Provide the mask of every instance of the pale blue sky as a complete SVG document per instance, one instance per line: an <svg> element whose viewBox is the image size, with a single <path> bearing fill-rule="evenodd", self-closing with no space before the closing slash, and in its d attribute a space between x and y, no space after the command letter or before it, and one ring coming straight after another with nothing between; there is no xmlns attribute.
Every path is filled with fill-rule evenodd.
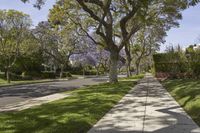
<svg viewBox="0 0 200 133"><path fill-rule="evenodd" d="M38 23L38 22L42 21L47 20L49 9L52 8L52 7L55 2L55 0L45 0L47 1L45 5L43 6L41 10L39 10L33 7L32 5L34 2L34 0L30 0L32 1L32 3L28 3L24 4L24 3L20 1L22 0L0 0L0 9L13 9L24 12L25 13L30 15L33 22L33 25L37 25Z"/></svg>
<svg viewBox="0 0 200 133"><path fill-rule="evenodd" d="M175 45L179 44L183 47L185 47L189 45L190 44L199 43L198 38L200 38L200 4L198 4L198 5L194 7L190 7L190 8L184 11L183 12L183 18L184 19L180 20L180 26L179 28L175 28L171 29L168 33L168 36L166 38L166 42L161 48L162 50L165 49L166 45L175 44Z"/></svg>
<svg viewBox="0 0 200 133"><path fill-rule="evenodd" d="M200 37L200 4L196 5L198 6L192 7L191 7L183 12L183 18L180 22L180 26L181 27L172 29L168 32L168 36L166 38L166 42L165 44L161 46L161 51L163 51L167 45L175 44L175 45L179 44L183 47L184 47L197 42L197 38ZM47 20L48 13L50 8L52 8L53 4L54 4L55 0L47 0L47 2L41 10L39 10L31 6L31 3L27 4L22 3L20 0L0 0L0 9L13 9L17 10L22 11L30 15L32 19L33 23L33 25L37 25L38 22L42 21Z"/></svg>

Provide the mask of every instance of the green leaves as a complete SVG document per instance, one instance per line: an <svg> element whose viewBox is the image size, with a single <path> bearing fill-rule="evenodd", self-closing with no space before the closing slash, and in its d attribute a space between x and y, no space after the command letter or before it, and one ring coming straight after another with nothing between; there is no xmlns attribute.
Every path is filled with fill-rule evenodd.
<svg viewBox="0 0 200 133"><path fill-rule="evenodd" d="M31 20L29 16L21 12L13 10L0 10L0 28L1 26L0 33L0 59L5 61L6 62L5 67L10 67L15 64L16 59L22 51L21 52L20 46L26 37L27 31L28 31L30 26L31 26Z"/></svg>

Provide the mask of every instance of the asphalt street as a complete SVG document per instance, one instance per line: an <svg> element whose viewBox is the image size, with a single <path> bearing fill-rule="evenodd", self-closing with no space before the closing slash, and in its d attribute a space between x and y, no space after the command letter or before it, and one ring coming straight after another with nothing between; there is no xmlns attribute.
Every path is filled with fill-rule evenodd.
<svg viewBox="0 0 200 133"><path fill-rule="evenodd" d="M106 77L90 77L92 78L76 79L65 81L60 81L52 82L40 83L24 85L20 85L7 87L0 87L0 107L3 107L12 104L25 101L30 99L35 98L41 97L53 94L79 88L85 86L98 84L104 82L105 82L109 79Z"/></svg>

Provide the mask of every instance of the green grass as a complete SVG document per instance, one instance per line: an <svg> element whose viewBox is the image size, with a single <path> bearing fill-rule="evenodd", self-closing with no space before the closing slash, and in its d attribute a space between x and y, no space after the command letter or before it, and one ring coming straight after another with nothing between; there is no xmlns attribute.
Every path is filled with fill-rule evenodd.
<svg viewBox="0 0 200 133"><path fill-rule="evenodd" d="M65 93L73 94L70 97L40 106L18 112L14 112L0 113L0 133L14 133L12 132L21 133L85 133L106 113L136 84L138 79L127 81L121 81L116 84L111 84L107 83L96 85L90 86Z"/></svg>
<svg viewBox="0 0 200 133"><path fill-rule="evenodd" d="M2 84L6 84L7 82L7 81L0 78L0 86Z"/></svg>
<svg viewBox="0 0 200 133"><path fill-rule="evenodd" d="M174 80L169 80L163 81L163 84L171 94L178 102L184 109L193 119L200 127L200 80L188 79L176 79Z"/></svg>
<svg viewBox="0 0 200 133"><path fill-rule="evenodd" d="M140 75L135 75L131 77L126 78L128 77L125 77L119 79L122 81L127 81L125 80L131 81L132 80L139 79L143 78L145 74L138 74Z"/></svg>

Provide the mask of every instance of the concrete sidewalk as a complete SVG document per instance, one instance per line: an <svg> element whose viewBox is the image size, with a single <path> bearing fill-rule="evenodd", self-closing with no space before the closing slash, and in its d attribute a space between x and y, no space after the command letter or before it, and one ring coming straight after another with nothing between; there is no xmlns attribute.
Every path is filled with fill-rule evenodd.
<svg viewBox="0 0 200 133"><path fill-rule="evenodd" d="M157 80L150 75L148 75L143 79L142 79L136 87L131 90L129 94L128 94L112 109L91 129L87 133L200 133L200 129L193 121L184 111L179 105L169 94L162 86Z"/></svg>

